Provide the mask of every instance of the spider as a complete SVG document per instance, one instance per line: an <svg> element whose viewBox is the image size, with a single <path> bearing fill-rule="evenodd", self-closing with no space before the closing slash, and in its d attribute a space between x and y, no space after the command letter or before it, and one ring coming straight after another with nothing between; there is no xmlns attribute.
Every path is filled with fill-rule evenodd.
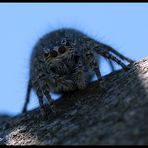
<svg viewBox="0 0 148 148"><path fill-rule="evenodd" d="M103 80L100 71L99 64L99 60L98 56L102 56L108 60L113 71L114 69L113 62L118 64L125 70L127 70L127 66L120 60L126 61L129 63L133 63L134 61L127 57L126 57L111 47L92 38L77 30L69 28L63 28L51 32L45 35L41 38L39 40L34 47L32 53L30 60L30 68L29 79L28 83L25 103L23 109L23 113L27 111L27 106L29 102L31 90L34 89L38 98L42 116L46 115L45 114L45 106L43 102L43 97L45 97L47 102L50 106L52 111L54 111L53 106L53 100L51 97L50 92L55 92L61 94L79 89L84 89L91 82L94 75L96 74L98 80L101 88Z"/></svg>

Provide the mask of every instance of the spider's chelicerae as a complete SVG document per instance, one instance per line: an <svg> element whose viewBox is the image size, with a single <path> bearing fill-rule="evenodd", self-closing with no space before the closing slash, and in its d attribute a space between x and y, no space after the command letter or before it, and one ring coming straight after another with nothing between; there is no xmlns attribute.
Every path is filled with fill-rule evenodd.
<svg viewBox="0 0 148 148"><path fill-rule="evenodd" d="M30 93L32 88L35 90L38 97L42 115L45 115L43 100L44 95L47 100L49 105L52 106L53 102L51 97L50 92L64 93L65 92L73 91L77 89L84 89L89 83L94 75L95 74L100 82L103 80L100 73L99 64L97 56L102 56L109 60L110 66L114 69L112 62L113 61L120 65L123 69L127 70L127 66L120 60L124 60L130 63L134 61L124 56L117 51L111 47L107 45L95 40L80 32L76 30L72 29L68 29L64 28L65 29L60 29L47 34L40 39L35 46L32 53L30 61L30 72L28 85L25 104L24 103L23 112L26 112L29 101Z"/></svg>

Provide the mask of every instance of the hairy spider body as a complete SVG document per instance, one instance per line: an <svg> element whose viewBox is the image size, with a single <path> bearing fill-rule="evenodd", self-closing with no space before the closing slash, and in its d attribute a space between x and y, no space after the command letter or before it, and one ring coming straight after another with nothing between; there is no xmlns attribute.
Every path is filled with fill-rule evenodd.
<svg viewBox="0 0 148 148"><path fill-rule="evenodd" d="M99 81L103 80L102 79L99 67L99 60L97 57L98 55L109 59L110 66L114 69L112 62L113 61L120 65L123 69L127 69L126 65L120 60L125 60L130 63L132 63L132 60L124 56L111 47L105 44L99 42L76 30L72 29L63 28L49 33L45 35L38 41L33 50L30 61L30 72L27 92L26 97L26 101L23 108L23 112L26 112L29 101L30 94L32 87L36 91L41 109L41 113L44 115L45 111L44 110L43 100L43 96L45 96L50 106L54 106L52 104L53 102L49 93L52 92L62 93L72 91L79 89L84 89L91 81L91 80L95 73ZM113 56L116 55L117 57Z"/></svg>

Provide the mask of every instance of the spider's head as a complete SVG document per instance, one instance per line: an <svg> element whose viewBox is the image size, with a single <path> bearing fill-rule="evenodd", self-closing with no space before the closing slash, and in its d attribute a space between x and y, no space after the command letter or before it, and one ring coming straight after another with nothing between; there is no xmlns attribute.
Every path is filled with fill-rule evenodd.
<svg viewBox="0 0 148 148"><path fill-rule="evenodd" d="M69 39L63 38L65 39L62 39L60 44L58 45L53 46L49 48L44 49L44 58L46 62L48 62L55 59L59 59L66 56L73 50L72 44Z"/></svg>

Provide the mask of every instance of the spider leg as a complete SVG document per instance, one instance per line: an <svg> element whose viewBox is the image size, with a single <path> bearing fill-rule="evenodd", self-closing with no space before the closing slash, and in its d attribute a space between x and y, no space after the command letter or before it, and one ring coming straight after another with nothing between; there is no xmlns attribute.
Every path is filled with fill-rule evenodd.
<svg viewBox="0 0 148 148"><path fill-rule="evenodd" d="M29 80L27 88L27 90L25 102L22 112L23 113L25 113L27 111L27 107L30 100L30 95L32 87L31 80Z"/></svg>
<svg viewBox="0 0 148 148"><path fill-rule="evenodd" d="M84 74L82 62L79 60L78 66L77 66L75 75L74 79L75 77L75 81L76 83L78 88L80 89L84 89L86 86L86 82L84 76L85 78Z"/></svg>
<svg viewBox="0 0 148 148"><path fill-rule="evenodd" d="M52 112L56 113L56 110L52 100L51 96L49 92L50 92L50 88L48 84L48 80L44 72L45 71L40 71L39 74L38 78L40 81L40 86L43 93L43 96L44 94L46 98L49 106L50 106ZM45 111L45 108L44 109Z"/></svg>
<svg viewBox="0 0 148 148"><path fill-rule="evenodd" d="M38 82L37 80L34 84L35 88L36 88L36 92L38 99L39 103L42 116L45 117L46 113L45 112L45 107L43 103L43 94Z"/></svg>
<svg viewBox="0 0 148 148"><path fill-rule="evenodd" d="M111 69L114 73L115 69L115 68L112 61L109 59L109 64L111 68Z"/></svg>
<svg viewBox="0 0 148 148"><path fill-rule="evenodd" d="M90 67L95 73L97 77L100 84L101 88L105 89L106 88L105 85L103 78L102 78L99 66L99 64L93 53L94 52L90 49L88 48L86 49L85 50L85 57L88 62L89 60L89 65Z"/></svg>
<svg viewBox="0 0 148 148"><path fill-rule="evenodd" d="M46 97L48 104L49 105L51 105L53 101L52 100L48 90L44 90L44 94Z"/></svg>
<svg viewBox="0 0 148 148"><path fill-rule="evenodd" d="M91 49L87 48L86 47L84 54L85 52L85 58L87 62L88 60L90 68L94 71L98 79L98 80L102 80L102 78L100 70L98 61L95 57Z"/></svg>
<svg viewBox="0 0 148 148"><path fill-rule="evenodd" d="M130 63L131 63L135 62L133 60L129 58L124 56L124 55L120 53L116 50L111 47L111 46L101 43L100 42L98 48L102 49L103 51L103 49L108 51L109 53L109 51L113 53L123 60L125 60Z"/></svg>
<svg viewBox="0 0 148 148"><path fill-rule="evenodd" d="M45 96L47 100L48 104L50 107L52 112L55 113L56 113L56 111L55 107L53 103L53 101L50 94L49 95L49 90L45 89L43 90L45 90L44 93Z"/></svg>
<svg viewBox="0 0 148 148"><path fill-rule="evenodd" d="M50 92L50 88L48 84L48 78L47 80L45 73L44 75L43 71L40 71L40 73L38 77L38 78L40 81L40 86L43 93L43 96L44 94L46 98L49 106L50 106L52 112L56 113L56 110L54 104L53 106L53 102L51 96L49 92ZM45 113L45 108L43 108L44 110ZM41 101L40 104L42 103Z"/></svg>
<svg viewBox="0 0 148 148"><path fill-rule="evenodd" d="M110 59L118 64L125 70L127 70L128 69L126 65L114 56L110 53L107 51L103 49L94 48L97 53L105 57L106 58Z"/></svg>

